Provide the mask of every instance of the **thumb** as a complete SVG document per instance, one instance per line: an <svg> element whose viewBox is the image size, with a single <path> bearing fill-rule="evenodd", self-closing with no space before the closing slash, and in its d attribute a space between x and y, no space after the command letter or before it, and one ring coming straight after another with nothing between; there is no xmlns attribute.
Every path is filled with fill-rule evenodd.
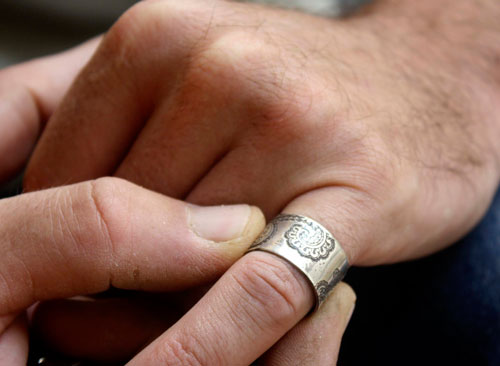
<svg viewBox="0 0 500 366"><path fill-rule="evenodd" d="M88 60L98 44L99 39L93 39L72 50L56 55L42 58L10 67L0 71L0 181L4 180L15 174L26 161L42 129L44 124L60 101L78 72Z"/></svg>
<svg viewBox="0 0 500 366"><path fill-rule="evenodd" d="M243 253L263 228L265 219L259 209L245 205L205 207L190 205L152 192L122 180L111 178L103 179L50 190L31 193L0 201L0 251L2 255L0 259L0 316L15 313L28 307L36 301L102 292L113 286L118 288L151 291L177 290L213 280L227 269Z"/></svg>

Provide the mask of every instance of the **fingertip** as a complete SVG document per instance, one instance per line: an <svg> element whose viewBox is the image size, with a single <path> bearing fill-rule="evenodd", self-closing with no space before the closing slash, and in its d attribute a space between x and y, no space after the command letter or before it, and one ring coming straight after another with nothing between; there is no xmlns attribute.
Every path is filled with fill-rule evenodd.
<svg viewBox="0 0 500 366"><path fill-rule="evenodd" d="M344 282L340 282L334 289L323 305L318 311L318 318L322 319L326 317L335 319L344 332L354 311L357 297L353 289L349 285Z"/></svg>
<svg viewBox="0 0 500 366"><path fill-rule="evenodd" d="M260 234L264 230L266 223L265 217L262 211L258 207L254 206L249 206L250 212L248 220L244 228L240 237L233 242L229 242L228 244L243 244L244 250L246 250Z"/></svg>
<svg viewBox="0 0 500 366"><path fill-rule="evenodd" d="M354 291L351 286L344 282L340 282L334 289L331 295L331 296L335 301L339 301L343 304L341 305L351 306L355 306L356 301L357 297Z"/></svg>
<svg viewBox="0 0 500 366"><path fill-rule="evenodd" d="M302 366L317 365L336 365L342 337L354 309L356 298L355 293L350 286L343 282L340 282L319 309L305 318L272 348L264 357L264 364L269 366L280 365L298 365Z"/></svg>
<svg viewBox="0 0 500 366"><path fill-rule="evenodd" d="M258 207L241 204L239 205L209 206L204 206L188 205L189 226L194 233L201 238L211 246L221 250L221 255L232 262L238 258L244 253L265 227L265 219L263 213Z"/></svg>

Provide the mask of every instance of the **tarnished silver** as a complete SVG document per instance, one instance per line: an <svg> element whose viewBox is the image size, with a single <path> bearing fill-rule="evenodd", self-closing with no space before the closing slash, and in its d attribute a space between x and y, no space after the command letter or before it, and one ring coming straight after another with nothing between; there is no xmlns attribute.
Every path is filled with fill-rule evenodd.
<svg viewBox="0 0 500 366"><path fill-rule="evenodd" d="M259 250L271 253L284 259L301 271L309 281L313 288L316 298L315 311L321 306L337 283L341 281L347 272L349 265L344 251L338 242L329 231L317 222L305 216L282 214L272 220L248 250L248 252Z"/></svg>

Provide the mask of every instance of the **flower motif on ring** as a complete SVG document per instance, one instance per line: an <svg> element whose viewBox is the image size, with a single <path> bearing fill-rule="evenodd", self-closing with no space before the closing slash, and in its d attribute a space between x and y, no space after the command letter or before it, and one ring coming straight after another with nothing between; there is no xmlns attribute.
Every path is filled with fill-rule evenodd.
<svg viewBox="0 0 500 366"><path fill-rule="evenodd" d="M263 231L259 236L254 242L250 248L250 249L255 248L264 244L276 233L277 228L276 223L272 222L267 225Z"/></svg>
<svg viewBox="0 0 500 366"><path fill-rule="evenodd" d="M300 255L309 258L314 261L318 261L322 259L326 259L335 248L335 240L329 235L319 226L311 222L302 222L291 225L285 234L285 237L288 245L298 251Z"/></svg>
<svg viewBox="0 0 500 366"><path fill-rule="evenodd" d="M332 277L330 281L324 281L326 280L321 281L315 286L317 293L319 303L322 303L327 298L329 294L341 279L340 274L340 270L336 269L334 272Z"/></svg>

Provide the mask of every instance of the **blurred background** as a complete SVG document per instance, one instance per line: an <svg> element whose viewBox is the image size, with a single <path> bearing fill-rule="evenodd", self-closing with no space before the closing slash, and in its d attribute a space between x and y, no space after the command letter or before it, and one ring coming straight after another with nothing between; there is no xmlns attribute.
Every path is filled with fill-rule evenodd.
<svg viewBox="0 0 500 366"><path fill-rule="evenodd" d="M86 0L82 1L54 0L0 0L0 68L24 60L56 52L68 48L107 30L114 21L128 8L139 0ZM334 15L347 14L369 0L235 0L263 3L271 3L287 7L306 8L310 11L328 15Z"/></svg>
<svg viewBox="0 0 500 366"><path fill-rule="evenodd" d="M54 53L75 45L98 34L103 32L129 7L137 1L133 0L89 0L79 1L57 0L0 0L0 67L43 55Z"/></svg>
<svg viewBox="0 0 500 366"><path fill-rule="evenodd" d="M106 31L127 8L134 4L137 0L86 0L82 1L54 0L0 0L0 69L16 63L62 51L69 48ZM21 176L4 184L0 184L0 198L20 193Z"/></svg>

